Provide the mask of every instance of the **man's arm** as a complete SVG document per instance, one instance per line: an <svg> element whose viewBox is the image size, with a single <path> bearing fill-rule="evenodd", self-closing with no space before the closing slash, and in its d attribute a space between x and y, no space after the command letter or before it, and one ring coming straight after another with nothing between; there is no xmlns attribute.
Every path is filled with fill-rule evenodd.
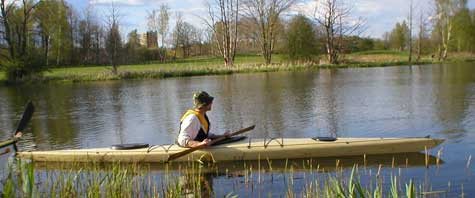
<svg viewBox="0 0 475 198"><path fill-rule="evenodd" d="M203 140L202 142L198 141L194 141L192 137L195 137L200 129L201 129L201 125L197 117L193 115L190 115L184 119L181 125L181 129L177 139L177 143L181 146L184 147L190 147L190 148L209 144L210 140L208 139Z"/></svg>
<svg viewBox="0 0 475 198"><path fill-rule="evenodd" d="M227 130L224 134L220 135L218 135L211 133L208 135L208 138L214 139L222 137L230 137L231 133L228 131Z"/></svg>
<svg viewBox="0 0 475 198"><path fill-rule="evenodd" d="M208 138L202 141L202 142L191 140L188 141L186 147L193 148L193 147L197 147L203 145L209 145L209 144L211 141L211 139L208 139Z"/></svg>

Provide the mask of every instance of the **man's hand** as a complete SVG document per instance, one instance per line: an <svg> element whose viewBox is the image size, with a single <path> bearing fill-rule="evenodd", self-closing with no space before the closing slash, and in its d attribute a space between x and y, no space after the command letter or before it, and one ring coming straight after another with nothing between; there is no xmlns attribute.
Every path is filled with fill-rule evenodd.
<svg viewBox="0 0 475 198"><path fill-rule="evenodd" d="M211 142L211 139L207 138L208 139L204 139L200 144L200 145L204 145L209 146Z"/></svg>
<svg viewBox="0 0 475 198"><path fill-rule="evenodd" d="M223 136L227 138L231 137L231 132L230 131L226 131L223 135L225 135Z"/></svg>
<svg viewBox="0 0 475 198"><path fill-rule="evenodd" d="M21 138L22 137L22 133L20 130L19 132L16 132L15 136L14 134L14 138Z"/></svg>

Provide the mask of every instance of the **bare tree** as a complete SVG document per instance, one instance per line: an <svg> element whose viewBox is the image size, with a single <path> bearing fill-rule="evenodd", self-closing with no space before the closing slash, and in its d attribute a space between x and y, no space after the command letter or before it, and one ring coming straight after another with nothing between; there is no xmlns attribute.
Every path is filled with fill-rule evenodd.
<svg viewBox="0 0 475 198"><path fill-rule="evenodd" d="M147 13L147 25L149 32L151 32L153 34L157 33L159 28L159 23L160 19L159 18L159 14L158 10L152 10ZM159 41L157 40L156 40L152 42L154 42L154 43ZM155 44L151 46L156 46Z"/></svg>
<svg viewBox="0 0 475 198"><path fill-rule="evenodd" d="M452 38L451 38L453 23L453 17L458 10L464 5L465 0L435 0L435 5L436 7L435 14L432 18L435 22L434 26L439 35L441 39L439 43L438 52L438 57L439 61L447 59L447 55L449 48L449 43Z"/></svg>
<svg viewBox="0 0 475 198"><path fill-rule="evenodd" d="M337 64L339 61L339 57L342 51L344 43L344 36L350 35L359 34L364 30L364 23L363 19L359 18L352 18L351 13L352 10L350 5L343 0L316 0L317 4L315 10L314 16L318 24L322 26L324 33L327 56L329 63L333 64Z"/></svg>
<svg viewBox="0 0 475 198"><path fill-rule="evenodd" d="M22 57L26 55L27 51L28 37L28 33L29 35L30 31L28 28L28 24L32 21L30 21L31 14L33 10L41 1L35 2L31 0L22 0L23 6L23 19L21 27L21 35L19 44L20 42L21 44L19 49L20 55Z"/></svg>
<svg viewBox="0 0 475 198"><path fill-rule="evenodd" d="M93 9L90 5L84 10L83 19L79 20L78 31L78 37L80 49L80 54L81 58L80 60L80 64L91 64L94 60L94 54L98 54L98 48L92 48L96 46L95 41L101 37L95 37L100 28L95 16L93 13ZM98 59L95 59L97 65ZM96 53L93 53L95 49Z"/></svg>
<svg viewBox="0 0 475 198"><path fill-rule="evenodd" d="M193 34L193 39L196 43L198 46L198 52L197 54L201 56L202 54L203 56L203 47L205 35L205 30L200 28L196 28L195 26Z"/></svg>
<svg viewBox="0 0 475 198"><path fill-rule="evenodd" d="M161 46L160 44L161 49L159 54L161 61L165 61L166 59L165 40L168 33L169 21L169 9L167 4L162 4L159 10L156 9L149 12L148 11L147 18L147 24L149 31L153 32L160 36L160 38L159 39L157 35L157 43L160 39Z"/></svg>
<svg viewBox="0 0 475 198"><path fill-rule="evenodd" d="M256 34L259 35L259 40L261 48L261 51L264 57L266 65L271 63L273 49L274 49L277 32L277 26L280 19L280 15L287 10L298 1L296 0L243 0L244 9L243 9L244 15L252 21L255 27Z"/></svg>
<svg viewBox="0 0 475 198"><path fill-rule="evenodd" d="M209 18L203 18L203 19L208 27L213 33L213 38L217 45L216 45L221 56L223 57L225 66L233 66L236 53L238 32L239 5L239 0L214 0L214 4L207 3Z"/></svg>
<svg viewBox="0 0 475 198"><path fill-rule="evenodd" d="M410 63L412 62L412 58L413 42L412 38L413 22L413 1L411 0L410 3L409 21L409 35L408 33L409 41L408 39L409 45L409 53L408 62Z"/></svg>
<svg viewBox="0 0 475 198"><path fill-rule="evenodd" d="M69 26L69 30L68 28L69 34L69 48L71 51L69 54L69 60L68 64L70 65L78 63L77 62L77 55L75 46L78 42L77 41L77 37L76 33L78 32L79 19L77 13L71 5L66 4L67 8L68 6L67 13L67 19Z"/></svg>
<svg viewBox="0 0 475 198"><path fill-rule="evenodd" d="M174 29L173 34L174 55L174 57L172 58L176 59L177 55L177 51L179 47L182 33L184 24L183 17L181 12L177 12L176 15L176 20Z"/></svg>
<svg viewBox="0 0 475 198"><path fill-rule="evenodd" d="M17 55L21 58L23 58L27 55L28 39L32 22L31 18L32 12L39 2L36 2L32 0L22 0L21 21L17 24L12 24L16 27L12 27L11 17L13 17L13 12L16 8L16 0L10 1L7 4L6 0L0 0L0 6L2 14L2 20L5 31L5 39L9 47L10 57L15 59ZM12 35L15 31L16 35ZM12 38L15 36L17 38Z"/></svg>
<svg viewBox="0 0 475 198"><path fill-rule="evenodd" d="M158 29L158 33L160 36L161 40L161 44L160 57L162 62L165 62L167 58L166 55L167 55L167 51L165 46L165 42L169 29L169 8L167 4L162 4L160 7L159 18Z"/></svg>
<svg viewBox="0 0 475 198"><path fill-rule="evenodd" d="M118 11L114 5L112 3L110 12L107 18L106 24L107 28L106 45L106 52L110 62L112 66L112 73L117 74L119 64L121 55L120 55L122 48L122 42L119 27L119 15Z"/></svg>
<svg viewBox="0 0 475 198"><path fill-rule="evenodd" d="M426 23L427 23L424 19L424 13L421 9L420 14L419 23L419 27L418 39L417 46L417 55L416 62L419 62L421 58L422 50L422 44L426 30Z"/></svg>
<svg viewBox="0 0 475 198"><path fill-rule="evenodd" d="M175 53L175 58L179 48L181 48L182 53L184 58L189 57L191 54L191 46L197 42L196 34L197 30L197 28L195 27L191 24L187 22L183 21L182 17L180 13L177 13L177 19L175 28L173 34Z"/></svg>
<svg viewBox="0 0 475 198"><path fill-rule="evenodd" d="M160 35L161 41L161 46L162 48L165 47L165 40L168 33L169 25L169 8L167 4L162 4L160 7L159 15L158 28L158 34Z"/></svg>
<svg viewBox="0 0 475 198"><path fill-rule="evenodd" d="M0 6L2 15L2 19L4 30L4 39L6 40L9 50L10 58L15 58L15 46L13 42L12 36L12 32L10 27L10 19L12 10L15 8L15 1L11 1L11 2L7 4L6 0L0 0Z"/></svg>

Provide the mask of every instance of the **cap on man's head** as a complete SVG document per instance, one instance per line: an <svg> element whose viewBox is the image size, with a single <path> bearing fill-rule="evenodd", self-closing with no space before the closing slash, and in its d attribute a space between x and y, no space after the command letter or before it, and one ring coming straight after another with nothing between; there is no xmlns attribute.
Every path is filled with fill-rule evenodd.
<svg viewBox="0 0 475 198"><path fill-rule="evenodd" d="M198 91L200 92L195 92L193 96L194 102L195 109L196 108L200 108L207 105L211 104L214 98L215 97L210 96L207 92L203 91Z"/></svg>

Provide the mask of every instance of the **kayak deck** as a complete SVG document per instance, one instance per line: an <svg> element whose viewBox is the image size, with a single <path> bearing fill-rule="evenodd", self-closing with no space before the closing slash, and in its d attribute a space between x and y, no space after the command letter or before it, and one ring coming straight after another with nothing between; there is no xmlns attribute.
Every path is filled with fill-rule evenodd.
<svg viewBox="0 0 475 198"><path fill-rule="evenodd" d="M339 138L335 141L321 141L308 138L284 138L282 139L249 139L227 144L219 145L196 151L185 156L178 158L173 161L186 161L199 159L203 160L222 161L252 160L267 159L289 159L306 158L329 157L383 154L417 152L434 147L443 142L443 139L420 138ZM157 145L146 148L125 150L114 150L110 148L75 149L65 150L39 151L30 151L18 152L16 156L37 161L78 162L165 162L169 155L186 150L188 148L183 148L176 145Z"/></svg>

